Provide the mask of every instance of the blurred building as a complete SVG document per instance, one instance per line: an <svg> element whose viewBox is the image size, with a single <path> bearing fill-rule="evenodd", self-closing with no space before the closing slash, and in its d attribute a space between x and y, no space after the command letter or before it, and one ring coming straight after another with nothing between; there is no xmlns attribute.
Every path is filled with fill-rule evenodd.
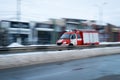
<svg viewBox="0 0 120 80"><path fill-rule="evenodd" d="M2 20L1 23L1 27L7 30L8 32L8 44L15 42L18 42L22 44L27 44L28 42L28 40L30 32L30 26L28 22L24 22L12 21Z"/></svg>
<svg viewBox="0 0 120 80"><path fill-rule="evenodd" d="M0 21L0 40L5 42L1 42L0 45L7 45L12 43L17 42L24 45L35 44L55 44L59 37L66 31L74 29L94 29L98 31L99 33L99 41L102 42L113 42L120 41L120 28L114 25L110 24L106 24L102 25L97 23L97 21L93 20L77 19L67 18L63 18L61 19L49 19L48 21L40 22L33 22L35 21L27 22L14 21L10 21L4 20Z"/></svg>
<svg viewBox="0 0 120 80"><path fill-rule="evenodd" d="M80 19L65 18L60 19L54 19L55 23L55 24L59 25L64 29L61 30L63 34L64 31L75 29L94 29L99 32L99 41L102 42L116 42L120 41L120 27L107 23L101 24L94 20L90 20ZM44 22L47 23L51 23L52 24L53 23L53 19L49 19L51 20Z"/></svg>
<svg viewBox="0 0 120 80"><path fill-rule="evenodd" d="M120 41L120 27L116 26L112 24L107 24L106 32L109 34L109 38L108 41L115 42L116 42Z"/></svg>
<svg viewBox="0 0 120 80"><path fill-rule="evenodd" d="M120 41L120 27L107 23L106 25L102 25L94 24L93 27L95 29L99 32L99 41L102 42L116 42Z"/></svg>
<svg viewBox="0 0 120 80"><path fill-rule="evenodd" d="M3 29L0 25L0 47L3 46L7 46L8 44L8 32L4 27Z"/></svg>
<svg viewBox="0 0 120 80"><path fill-rule="evenodd" d="M59 35L59 32L61 32L61 26L60 26L56 24L51 23L37 22L32 22L32 25L30 22L31 26L31 35L30 33L31 37L30 40L31 41L36 44L55 44L55 43L58 38L57 36Z"/></svg>
<svg viewBox="0 0 120 80"><path fill-rule="evenodd" d="M8 40L8 42L6 43L10 44L16 42L17 42L24 45L35 44L55 44L56 41L59 37L58 36L60 33L62 29L61 29L62 27L56 24L52 23L53 24L41 22L28 22L12 21L3 20L0 22L1 28L2 28L7 31L7 36L6 40ZM0 32L3 30L1 29L0 29L1 31ZM2 33L1 35L3 36Z"/></svg>
<svg viewBox="0 0 120 80"><path fill-rule="evenodd" d="M67 30L78 29L92 29L91 25L92 27L92 24L96 21L92 20L87 21L89 20L79 19L65 18L61 18L63 19L50 19L50 20L43 23L51 23L52 24L53 23L60 26L64 28L63 30ZM54 21L53 22L53 20L54 20Z"/></svg>

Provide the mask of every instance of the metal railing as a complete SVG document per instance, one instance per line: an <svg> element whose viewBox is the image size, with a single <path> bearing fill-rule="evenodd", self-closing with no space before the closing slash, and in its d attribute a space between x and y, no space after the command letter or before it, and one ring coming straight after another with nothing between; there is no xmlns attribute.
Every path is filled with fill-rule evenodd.
<svg viewBox="0 0 120 80"><path fill-rule="evenodd" d="M73 50L77 49L75 50L79 49L78 50L82 49L91 48L97 48L110 47L115 47L120 46L120 44L107 44L105 45L89 45L75 46L32 46L18 47L4 47L0 48L0 54L11 54L15 53L13 54L18 53L32 52L38 52L41 51L39 52L44 51L56 51L69 50Z"/></svg>

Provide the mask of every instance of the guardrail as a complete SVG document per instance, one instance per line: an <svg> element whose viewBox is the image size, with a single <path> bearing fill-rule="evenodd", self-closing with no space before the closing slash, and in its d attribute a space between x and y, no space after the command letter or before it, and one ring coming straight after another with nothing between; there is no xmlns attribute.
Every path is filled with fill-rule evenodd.
<svg viewBox="0 0 120 80"><path fill-rule="evenodd" d="M120 46L120 44L107 44L105 45L89 45L75 46L33 46L19 47L6 47L0 48L0 54L4 54L17 53L31 52L44 51L55 51L68 50L82 49L89 48L94 48L105 47L109 47Z"/></svg>

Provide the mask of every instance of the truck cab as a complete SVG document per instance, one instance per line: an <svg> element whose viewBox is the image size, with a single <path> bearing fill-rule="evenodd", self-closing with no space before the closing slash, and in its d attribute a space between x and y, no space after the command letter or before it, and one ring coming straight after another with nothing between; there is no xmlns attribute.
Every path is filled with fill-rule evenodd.
<svg viewBox="0 0 120 80"><path fill-rule="evenodd" d="M82 44L82 40L80 36L81 35L74 32L65 32L60 38L57 42L57 45L66 45L70 46L71 44L71 46L76 45L74 46Z"/></svg>

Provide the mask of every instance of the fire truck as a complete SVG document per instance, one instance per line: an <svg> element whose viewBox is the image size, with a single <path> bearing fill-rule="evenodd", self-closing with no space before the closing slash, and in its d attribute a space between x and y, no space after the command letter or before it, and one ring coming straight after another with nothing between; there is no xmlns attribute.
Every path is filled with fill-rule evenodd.
<svg viewBox="0 0 120 80"><path fill-rule="evenodd" d="M99 41L98 32L94 30L84 30L80 29L82 30L73 30L65 32L56 43L58 45L63 45L72 46L85 45L98 45L99 43Z"/></svg>

